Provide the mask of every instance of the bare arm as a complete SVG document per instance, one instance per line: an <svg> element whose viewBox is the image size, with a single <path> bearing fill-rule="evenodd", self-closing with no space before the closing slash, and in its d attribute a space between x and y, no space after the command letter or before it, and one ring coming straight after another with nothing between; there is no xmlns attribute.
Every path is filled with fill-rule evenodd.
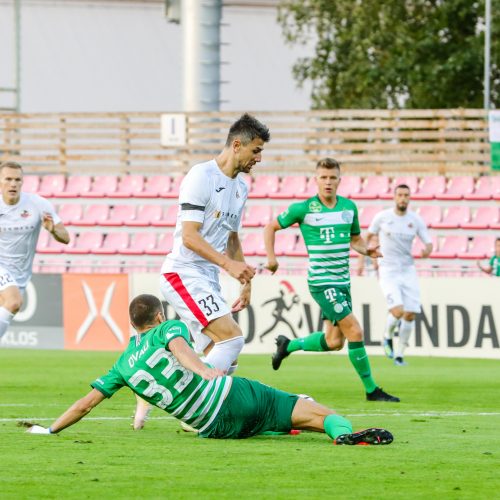
<svg viewBox="0 0 500 500"><path fill-rule="evenodd" d="M228 239L227 251L227 255L232 259L239 262L245 262L244 256L239 236L237 232L231 232ZM240 295L238 299L232 304L231 312L237 312L242 310L250 304L251 296L251 280L241 286Z"/></svg>
<svg viewBox="0 0 500 500"><path fill-rule="evenodd" d="M215 368L211 368L204 364L185 340L181 337L177 337L169 342L168 346L173 355L177 358L180 364L187 369L192 371L207 380L208 380L225 375L223 371Z"/></svg>
<svg viewBox="0 0 500 500"><path fill-rule="evenodd" d="M282 229L282 228L277 219L275 219L265 226L264 231L264 241L267 257L267 262L264 267L269 270L274 274L277 270L279 266L276 256L274 247L275 245L275 236L276 232Z"/></svg>
<svg viewBox="0 0 500 500"><path fill-rule="evenodd" d="M492 274L493 269L492 266L488 265L487 267L482 265L481 261L479 259L477 262L477 265L481 271L487 274Z"/></svg>
<svg viewBox="0 0 500 500"><path fill-rule="evenodd" d="M42 223L43 227L54 237L54 239L61 243L68 244L70 240L69 234L66 229L62 222L55 224L52 216L48 213L43 213Z"/></svg>
<svg viewBox="0 0 500 500"><path fill-rule="evenodd" d="M379 250L379 245L375 246L368 246L364 239L359 235L351 235L351 246L354 250L362 255L365 255L373 258L382 257L382 255Z"/></svg>
<svg viewBox="0 0 500 500"><path fill-rule="evenodd" d="M217 251L203 238L199 232L202 225L201 223L190 221L184 221L182 224L182 240L185 247L191 250L210 262L224 269L234 278L238 280L243 284L249 282L253 277L255 273L255 269L244 262L237 261L232 259L228 256L222 254Z"/></svg>
<svg viewBox="0 0 500 500"><path fill-rule="evenodd" d="M432 252L433 248L433 244L428 242L422 250L421 255L422 258L428 258Z"/></svg>

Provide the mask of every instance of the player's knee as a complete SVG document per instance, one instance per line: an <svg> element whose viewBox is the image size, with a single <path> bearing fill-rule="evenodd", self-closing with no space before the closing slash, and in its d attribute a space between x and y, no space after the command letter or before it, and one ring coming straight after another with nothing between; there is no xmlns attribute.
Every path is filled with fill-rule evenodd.
<svg viewBox="0 0 500 500"><path fill-rule="evenodd" d="M403 317L403 319L409 322L414 321L416 316L416 314L412 312L404 312Z"/></svg>
<svg viewBox="0 0 500 500"><path fill-rule="evenodd" d="M400 319L403 317L404 313L404 311L402 307L398 306L391 309L390 308L390 312L396 319Z"/></svg>
<svg viewBox="0 0 500 500"><path fill-rule="evenodd" d="M337 338L339 337L331 339L326 339L327 344L330 351L338 351L342 349L344 345L345 341L345 337Z"/></svg>
<svg viewBox="0 0 500 500"><path fill-rule="evenodd" d="M4 301L3 307L8 310L13 314L15 314L21 309L23 302L21 297L10 297Z"/></svg>

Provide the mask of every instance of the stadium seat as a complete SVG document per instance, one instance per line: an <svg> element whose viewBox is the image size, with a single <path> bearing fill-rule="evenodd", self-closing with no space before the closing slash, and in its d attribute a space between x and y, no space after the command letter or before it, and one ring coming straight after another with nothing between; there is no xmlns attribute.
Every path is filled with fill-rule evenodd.
<svg viewBox="0 0 500 500"><path fill-rule="evenodd" d="M67 253L67 250L75 246L76 235L72 232L68 231L70 238L69 244L64 244L59 242L52 237L44 228L40 232L39 239L37 245L37 252L41 254L54 254Z"/></svg>
<svg viewBox="0 0 500 500"><path fill-rule="evenodd" d="M500 207L494 206L480 206L475 212L472 216L470 221L462 223L461 227L465 229L483 229L494 228L495 224L500 224Z"/></svg>
<svg viewBox="0 0 500 500"><path fill-rule="evenodd" d="M160 193L161 198L178 198L179 196L179 192L180 186L184 178L184 176L183 175L179 175L175 177L172 180L169 191Z"/></svg>
<svg viewBox="0 0 500 500"><path fill-rule="evenodd" d="M151 225L155 222L161 221L163 217L163 209L162 205L143 205L138 208L137 213L135 219L129 221L127 225L132 226L141 226L143 227Z"/></svg>
<svg viewBox="0 0 500 500"><path fill-rule="evenodd" d="M264 226L270 222L272 218L272 213L271 206L267 205L251 205L246 207L245 214L243 220L243 227L255 227Z"/></svg>
<svg viewBox="0 0 500 500"><path fill-rule="evenodd" d="M417 192L411 195L412 198L416 200L431 200L437 197L446 190L446 181L445 177L441 176L428 176L422 178Z"/></svg>
<svg viewBox="0 0 500 500"><path fill-rule="evenodd" d="M498 201L499 199L500 201L500 175L497 175L492 178L493 194L493 199Z"/></svg>
<svg viewBox="0 0 500 500"><path fill-rule="evenodd" d="M245 256L250 256L259 255L261 256L266 255L263 237L260 231L256 233L249 233L243 236L241 243L242 244L243 252Z"/></svg>
<svg viewBox="0 0 500 500"><path fill-rule="evenodd" d="M87 198L97 198L108 197L116 191L118 183L118 177L115 175L98 175L93 178L90 190L89 190L79 195L82 197Z"/></svg>
<svg viewBox="0 0 500 500"><path fill-rule="evenodd" d="M92 254L113 254L120 253L120 251L129 247L129 234L125 233L115 232L116 233L111 233L106 236L101 246L93 249Z"/></svg>
<svg viewBox="0 0 500 500"><path fill-rule="evenodd" d="M445 210L441 221L433 223L432 227L436 228L445 229L454 229L462 226L460 224L466 223L470 221L470 207L467 205L461 205L456 206L452 206L446 209Z"/></svg>
<svg viewBox="0 0 500 500"><path fill-rule="evenodd" d="M37 192L40 196L47 197L59 197L60 193L64 191L66 180L65 176L61 174L57 174L55 175L48 175L42 176L40 184Z"/></svg>
<svg viewBox="0 0 500 500"><path fill-rule="evenodd" d="M110 274L122 274L122 269L121 262L118 260L105 260L103 261L99 261L95 263L94 269L93 273Z"/></svg>
<svg viewBox="0 0 500 500"><path fill-rule="evenodd" d="M436 197L437 199L446 200L458 200L463 199L464 195L473 193L474 189L474 178L470 176L458 176L450 179L446 191L443 193L439 193Z"/></svg>
<svg viewBox="0 0 500 500"><path fill-rule="evenodd" d="M306 246L304 240L301 236L299 236L294 247L291 251L288 251L287 255L297 257L307 257L308 255Z"/></svg>
<svg viewBox="0 0 500 500"><path fill-rule="evenodd" d="M45 253L45 249L47 248L49 241L50 236L48 232L42 229L39 234L39 235L36 248L36 252L41 253Z"/></svg>
<svg viewBox="0 0 500 500"><path fill-rule="evenodd" d="M358 199L376 199L385 194L389 192L389 181L388 177L381 175L374 175L366 178L362 186L362 191L353 196L353 198Z"/></svg>
<svg viewBox="0 0 500 500"><path fill-rule="evenodd" d="M296 245L297 236L292 232L277 232L275 239L275 252L277 256L284 256L291 255ZM257 255L261 255L265 256L266 254L264 245L263 236L260 232L258 235L262 241L262 247L258 246ZM259 253L261 248L264 248L264 252Z"/></svg>
<svg viewBox="0 0 500 500"><path fill-rule="evenodd" d="M155 249L151 249L147 248L145 251L146 254L151 255L161 255L165 256L172 251L173 243L173 232L169 231L159 236Z"/></svg>
<svg viewBox="0 0 500 500"><path fill-rule="evenodd" d="M110 209L109 205L103 204L96 204L88 206L80 220L73 221L73 225L82 226L94 226L100 224L108 219Z"/></svg>
<svg viewBox="0 0 500 500"><path fill-rule="evenodd" d="M495 241L496 237L493 235L479 235L474 237L468 249L464 252L459 252L458 255L459 258L468 259L480 259L487 258L491 257L494 253L495 245Z"/></svg>
<svg viewBox="0 0 500 500"><path fill-rule="evenodd" d="M251 190L252 189L253 179L250 175L244 175L243 178L247 185L248 191L249 194Z"/></svg>
<svg viewBox="0 0 500 500"><path fill-rule="evenodd" d="M141 175L135 174L133 175L124 175L119 179L116 191L110 193L108 197L115 198L120 198L141 197L141 194L144 189L144 177Z"/></svg>
<svg viewBox="0 0 500 500"><path fill-rule="evenodd" d="M443 238L443 239L438 250L432 253L432 258L443 259L447 259L456 258L459 253L463 253L467 252L468 240L466 236L458 235L451 235Z"/></svg>
<svg viewBox="0 0 500 500"><path fill-rule="evenodd" d="M74 203L76 204L65 204L61 205L57 208L57 212L62 221L66 225L73 225L78 223L82 219L83 215L83 205Z"/></svg>
<svg viewBox="0 0 500 500"><path fill-rule="evenodd" d="M148 252L146 250L154 250L156 247L156 233L150 232L145 232L141 233L135 233L131 236L128 248L122 248L119 253L127 255L141 255Z"/></svg>
<svg viewBox="0 0 500 500"><path fill-rule="evenodd" d="M90 191L92 180L91 176L87 175L73 175L68 178L66 184L64 191L60 192L58 196L62 198L73 198L81 196L86 193Z"/></svg>
<svg viewBox="0 0 500 500"><path fill-rule="evenodd" d="M130 222L134 221L136 217L136 207L132 205L116 205L110 209L108 218L99 222L100 225L105 226L121 226L123 225L128 226Z"/></svg>
<svg viewBox="0 0 500 500"><path fill-rule="evenodd" d="M311 176L307 181L306 189L302 196L303 196L303 199L307 199L312 197L316 195L318 191L318 188L315 176Z"/></svg>
<svg viewBox="0 0 500 500"><path fill-rule="evenodd" d="M175 204L164 207L162 211L162 215L160 219L152 221L150 225L157 227L175 227L177 220L178 206L179 205Z"/></svg>
<svg viewBox="0 0 500 500"><path fill-rule="evenodd" d="M368 228L374 217L378 213L385 208L380 206L374 205L368 205L361 208L359 215L359 219L360 227L364 229Z"/></svg>
<svg viewBox="0 0 500 500"><path fill-rule="evenodd" d="M24 175L23 180L23 182L22 191L28 193L34 193L38 194L39 187L40 183L40 177L37 175Z"/></svg>
<svg viewBox="0 0 500 500"><path fill-rule="evenodd" d="M103 237L102 232L91 231L82 233L77 237L75 239L75 243L73 247L66 249L65 253L74 254L87 254L92 253L102 245Z"/></svg>
<svg viewBox="0 0 500 500"><path fill-rule="evenodd" d="M378 196L382 199L393 199L394 195L394 191L397 186L403 184L408 186L410 190L411 196L418 192L418 178L415 176L400 176L392 179L390 186L389 191Z"/></svg>
<svg viewBox="0 0 500 500"><path fill-rule="evenodd" d="M357 176L342 176L341 181L338 187L337 194L344 197L349 198L356 198L361 191L362 183L361 177Z"/></svg>
<svg viewBox="0 0 500 500"><path fill-rule="evenodd" d="M279 177L276 175L259 175L254 178L252 189L249 194L249 198L268 198L272 196L279 191Z"/></svg>
<svg viewBox="0 0 500 500"><path fill-rule="evenodd" d="M435 227L435 224L439 224L441 222L442 218L441 208L436 205L430 205L428 206L422 206L417 209L417 212L423 220L427 227Z"/></svg>
<svg viewBox="0 0 500 500"><path fill-rule="evenodd" d="M146 177L143 191L139 193L135 193L134 196L144 198L150 198L165 197L170 190L172 182L170 176L166 175L155 175L150 177Z"/></svg>
<svg viewBox="0 0 500 500"><path fill-rule="evenodd" d="M282 178L279 188L277 192L270 193L271 198L281 199L304 198L306 190L307 184L307 180L306 176L302 175L290 175Z"/></svg>
<svg viewBox="0 0 500 500"><path fill-rule="evenodd" d="M492 176L482 176L475 182L475 188L473 192L464 194L464 199L469 200L488 200L493 198L494 192L494 182Z"/></svg>
<svg viewBox="0 0 500 500"><path fill-rule="evenodd" d="M421 238L416 237L413 241L412 248L412 256L415 258L421 258L421 253L425 246L420 239ZM437 251L439 242L438 239L437 235L431 235L432 242L433 246L433 251L431 255L432 258L435 252Z"/></svg>
<svg viewBox="0 0 500 500"><path fill-rule="evenodd" d="M272 207L273 216L271 217L275 218L279 215L283 213L284 211L288 209L289 205L277 205Z"/></svg>

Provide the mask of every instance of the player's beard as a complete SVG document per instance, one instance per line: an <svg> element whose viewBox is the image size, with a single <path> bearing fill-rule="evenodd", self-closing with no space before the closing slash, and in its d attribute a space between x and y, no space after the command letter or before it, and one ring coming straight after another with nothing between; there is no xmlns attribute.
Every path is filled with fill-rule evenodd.
<svg viewBox="0 0 500 500"><path fill-rule="evenodd" d="M407 211L408 205L398 205L397 207L398 211L406 213L405 212Z"/></svg>

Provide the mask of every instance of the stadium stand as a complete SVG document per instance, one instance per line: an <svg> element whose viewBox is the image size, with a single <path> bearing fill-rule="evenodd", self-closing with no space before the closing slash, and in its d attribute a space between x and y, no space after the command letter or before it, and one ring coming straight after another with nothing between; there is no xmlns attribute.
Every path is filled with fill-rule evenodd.
<svg viewBox="0 0 500 500"><path fill-rule="evenodd" d="M129 198L135 196L141 197L144 190L144 177L141 175L125 175L121 177L120 176L116 190L116 191L110 193L108 196L112 198Z"/></svg>
<svg viewBox="0 0 500 500"><path fill-rule="evenodd" d="M38 193L40 182L40 177L37 175L24 175L23 186L22 188L23 192L32 193Z"/></svg>
<svg viewBox="0 0 500 500"><path fill-rule="evenodd" d="M458 200L463 199L465 195L470 194L474 192L474 179L469 176L460 176L451 178L448 183L446 191L443 193L438 194L437 198L443 200Z"/></svg>
<svg viewBox="0 0 500 500"><path fill-rule="evenodd" d="M80 234L74 238L71 239L75 241L72 247L65 250L65 253L72 254L88 254L93 253L102 246L103 238L103 233L96 231L88 231Z"/></svg>
<svg viewBox="0 0 500 500"><path fill-rule="evenodd" d="M413 200L431 200L439 197L446 189L446 178L443 176L427 176L422 179L418 188L417 192L412 195Z"/></svg>
<svg viewBox="0 0 500 500"><path fill-rule="evenodd" d="M160 197L165 198L171 189L172 181L170 176L166 175L154 175L147 178L142 191L134 193L133 196L137 197L146 198L155 198Z"/></svg>
<svg viewBox="0 0 500 500"><path fill-rule="evenodd" d="M301 198L306 191L307 185L307 179L305 175L292 175L284 177L279 185L279 191L270 193L270 197L277 199L284 199Z"/></svg>
<svg viewBox="0 0 500 500"><path fill-rule="evenodd" d="M494 254L495 239L497 238L493 235L477 235L470 243L468 249L464 252L458 252L457 255L458 258L467 259L481 259L489 257Z"/></svg>
<svg viewBox="0 0 500 500"><path fill-rule="evenodd" d="M462 224L470 221L470 207L466 205L460 205L458 206L452 206L446 209L441 220L433 223L432 227L440 229L453 229L461 227Z"/></svg>
<svg viewBox="0 0 500 500"><path fill-rule="evenodd" d="M428 227L431 228L435 227L435 225L441 222L442 218L441 207L436 205L425 206L417 207L417 212L422 218Z"/></svg>
<svg viewBox="0 0 500 500"><path fill-rule="evenodd" d="M64 191L66 183L66 177L62 174L57 174L55 175L50 175L42 176L37 192L41 196L49 198L52 197L59 197L62 192Z"/></svg>
<svg viewBox="0 0 500 500"><path fill-rule="evenodd" d="M253 198L262 199L272 197L279 192L279 177L276 175L261 175L255 177L252 184L251 190L249 193L249 198Z"/></svg>
<svg viewBox="0 0 500 500"><path fill-rule="evenodd" d="M118 205L111 207L107 219L102 220L99 224L103 226L120 226L124 225L129 226L136 218L136 207L132 205Z"/></svg>
<svg viewBox="0 0 500 500"><path fill-rule="evenodd" d="M130 239L129 246L120 250L120 253L126 255L142 255L152 250L156 250L156 234L152 232L141 232L132 234Z"/></svg>
<svg viewBox="0 0 500 500"><path fill-rule="evenodd" d="M272 217L272 210L271 206L267 205L251 205L246 207L245 212L243 219L243 227L256 227L263 226L267 224L271 221Z"/></svg>
<svg viewBox="0 0 500 500"><path fill-rule="evenodd" d="M431 255L432 258L443 259L451 259L456 258L458 254L466 254L468 245L468 240L467 236L463 235L450 235L448 236L444 236L436 251L433 251Z"/></svg>
<svg viewBox="0 0 500 500"><path fill-rule="evenodd" d="M111 233L107 234L103 241L102 245L93 249L92 253L100 255L103 254L111 255L112 254L121 253L121 250L129 248L129 234L122 232L118 232L116 233Z"/></svg>
<svg viewBox="0 0 500 500"><path fill-rule="evenodd" d="M151 225L154 226L161 226L164 224L163 219L163 207L160 205L142 205L137 208L136 218L128 222L128 226L139 226L143 227Z"/></svg>
<svg viewBox="0 0 500 500"><path fill-rule="evenodd" d="M495 228L495 225L498 225L500 221L500 207L494 206L482 206L473 211L470 221L464 222L460 224L463 229L482 229Z"/></svg>
<svg viewBox="0 0 500 500"><path fill-rule="evenodd" d="M352 196L355 199L375 199L379 198L389 192L389 178L386 176L371 176L366 178L362 186L362 191Z"/></svg>
<svg viewBox="0 0 500 500"><path fill-rule="evenodd" d="M110 206L106 204L94 204L88 206L84 211L82 217L78 221L73 223L74 225L81 226L91 226L100 225L103 221L107 221L109 218Z"/></svg>
<svg viewBox="0 0 500 500"><path fill-rule="evenodd" d="M347 197L348 198L355 197L361 192L362 184L362 180L360 176L342 176L337 193L341 196Z"/></svg>

